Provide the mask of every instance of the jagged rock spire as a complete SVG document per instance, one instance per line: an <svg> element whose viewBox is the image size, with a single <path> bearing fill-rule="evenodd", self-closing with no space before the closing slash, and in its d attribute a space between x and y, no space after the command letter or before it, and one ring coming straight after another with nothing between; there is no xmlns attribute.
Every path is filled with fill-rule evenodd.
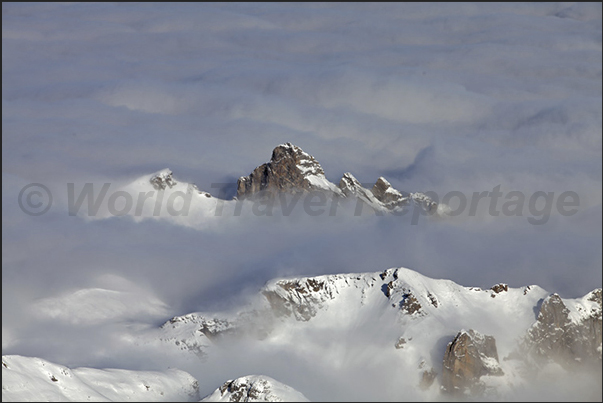
<svg viewBox="0 0 603 403"><path fill-rule="evenodd" d="M482 386L479 381L480 377L487 375L502 376L503 372L499 365L499 360L496 345L494 337L480 334L472 329L467 331L461 330L451 342L447 346L443 362L442 385L443 391L455 395L461 395L470 390L472 395L480 395Z"/></svg>
<svg viewBox="0 0 603 403"><path fill-rule="evenodd" d="M287 142L274 148L270 161L257 167L250 175L240 177L237 183L237 199L243 199L260 195L273 196L279 192L292 194L316 190L324 191L331 196L337 196L345 198L357 198L376 211L392 211L407 205L412 201L429 212L437 204L422 193L413 193L404 195L393 187L385 178L380 177L371 189L366 188L349 172L344 174L338 186L327 180L323 169L316 159L297 146Z"/></svg>
<svg viewBox="0 0 603 403"><path fill-rule="evenodd" d="M237 185L237 198L242 199L263 191L272 193L276 192L295 193L302 191L324 188L326 191L330 188L337 189L334 185L327 181L324 175L324 171L316 159L302 150L301 148L290 143L286 143L278 146L273 150L271 160L257 167L250 175L239 178Z"/></svg>

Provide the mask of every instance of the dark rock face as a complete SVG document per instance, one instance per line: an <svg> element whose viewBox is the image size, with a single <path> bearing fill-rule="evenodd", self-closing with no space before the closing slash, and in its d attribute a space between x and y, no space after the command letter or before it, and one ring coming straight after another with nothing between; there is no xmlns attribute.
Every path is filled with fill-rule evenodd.
<svg viewBox="0 0 603 403"><path fill-rule="evenodd" d="M495 298L497 294L504 293L502 292L507 292L509 288L507 284L503 283L499 283L491 287L492 294L491 292L490 296L493 298Z"/></svg>
<svg viewBox="0 0 603 403"><path fill-rule="evenodd" d="M277 146L273 151L272 156L270 161L257 167L249 176L239 178L237 185L237 198L243 199L262 192L272 196L275 192L294 193L312 190L316 188L309 177L316 176L320 178L324 178L324 171L318 162L310 155L306 153L300 148L290 143Z"/></svg>
<svg viewBox="0 0 603 403"><path fill-rule="evenodd" d="M459 332L455 338L447 346L443 362L442 383L442 388L445 393L456 395L461 395L465 393L470 393L475 396L483 392L484 385L479 381L481 376L490 375L500 376L504 374L499 366L498 354L494 337L490 336L485 336L473 330Z"/></svg>
<svg viewBox="0 0 603 403"><path fill-rule="evenodd" d="M508 290L508 285L503 283L500 283L495 285L490 289L496 293L507 292Z"/></svg>
<svg viewBox="0 0 603 403"><path fill-rule="evenodd" d="M580 318L576 320L570 319L570 311L558 294L552 294L544 300L541 306L536 323L529 329L521 347L522 351L539 364L553 360L569 370L587 362L600 364L601 360L602 326L601 289L597 289L586 296L587 301L594 302L594 308L587 312L583 309L579 309Z"/></svg>
<svg viewBox="0 0 603 403"><path fill-rule="evenodd" d="M430 293L428 293L428 297L430 301L431 304L436 308L438 308L439 304L437 297Z"/></svg>
<svg viewBox="0 0 603 403"><path fill-rule="evenodd" d="M401 302L401 309L406 313L410 315L417 313L421 313L422 306L414 295L410 292L403 294L403 299Z"/></svg>
<svg viewBox="0 0 603 403"><path fill-rule="evenodd" d="M345 173L337 186L326 179L324 171L316 159L291 143L286 143L276 147L273 151L270 161L255 168L251 174L247 176L240 177L237 183L237 199L256 198L273 198L277 193L296 194L318 190L326 193L328 197L356 198L376 211L396 210L412 203L429 212L437 208L437 203L423 193L413 193L404 195L393 187L385 178L380 177L371 189L364 188L352 174Z"/></svg>

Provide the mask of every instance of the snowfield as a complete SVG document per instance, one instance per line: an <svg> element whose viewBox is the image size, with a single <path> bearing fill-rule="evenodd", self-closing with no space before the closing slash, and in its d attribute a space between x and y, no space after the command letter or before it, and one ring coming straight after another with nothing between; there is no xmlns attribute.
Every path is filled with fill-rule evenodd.
<svg viewBox="0 0 603 403"><path fill-rule="evenodd" d="M2 356L2 401L199 401L198 385L196 379L186 372L174 369L163 372L131 371L117 369L69 368L37 358L16 356Z"/></svg>

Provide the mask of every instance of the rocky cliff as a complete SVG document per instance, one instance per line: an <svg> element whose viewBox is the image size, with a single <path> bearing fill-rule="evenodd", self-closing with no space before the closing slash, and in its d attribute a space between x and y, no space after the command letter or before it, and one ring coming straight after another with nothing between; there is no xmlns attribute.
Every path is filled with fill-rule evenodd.
<svg viewBox="0 0 603 403"><path fill-rule="evenodd" d="M370 190L366 188L350 173L345 173L341 179L338 186L328 180L322 167L315 158L289 142L276 147L273 151L270 161L255 168L250 175L239 178L237 185L237 199L244 199L258 197L274 197L276 193L296 194L301 192L318 191L323 191L330 197L355 198L377 211L391 211L409 205L412 201L429 212L436 207L436 203L423 193L409 193L405 194L395 189L385 178L380 177Z"/></svg>
<svg viewBox="0 0 603 403"><path fill-rule="evenodd" d="M374 355L376 362L402 367L410 381L434 400L440 391L455 398L470 395L475 397L498 398L511 390L530 381L526 373L543 373L538 366L532 366L528 361L562 363L561 371L587 367L588 362L600 365L601 347L601 289L595 290L582 298L565 300L535 285L517 288L501 283L488 288L465 287L448 280L432 279L406 268L393 268L380 272L340 274L270 280L261 290L255 302L234 315L194 314L174 318L163 326L163 340L184 350L193 349L208 355L240 336L253 343L265 343L267 349L280 347L289 353L303 347L304 360L328 355L336 364ZM522 345L521 354L512 355ZM458 332L460 328L480 330L470 330Z"/></svg>
<svg viewBox="0 0 603 403"><path fill-rule="evenodd" d="M541 304L536 321L527 333L521 347L521 354L526 354L537 364L542 364L553 361L568 369L587 363L601 364L602 338L602 328L601 289L596 289L577 301L570 301L567 305L558 294L553 294L544 299Z"/></svg>
<svg viewBox="0 0 603 403"><path fill-rule="evenodd" d="M471 329L467 331L461 330L447 346L443 362L442 379L442 390L447 393L455 395L470 394L475 396L483 393L484 385L480 381L481 376L502 376L503 372L499 365L498 354L494 337L483 335Z"/></svg>
<svg viewBox="0 0 603 403"><path fill-rule="evenodd" d="M339 189L327 180L321 166L315 158L305 152L300 148L289 143L277 146L273 151L270 161L257 167L250 175L239 178L237 185L237 198L243 199L258 195L272 195L278 192L289 193L295 193L314 190L325 190L340 194Z"/></svg>

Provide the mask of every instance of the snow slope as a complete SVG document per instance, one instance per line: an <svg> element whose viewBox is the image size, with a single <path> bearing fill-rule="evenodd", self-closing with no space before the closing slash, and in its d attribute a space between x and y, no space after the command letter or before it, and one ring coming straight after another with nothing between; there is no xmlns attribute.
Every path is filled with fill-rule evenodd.
<svg viewBox="0 0 603 403"><path fill-rule="evenodd" d="M10 355L2 357L2 401L195 401L199 400L199 393L196 379L184 371L172 369L163 372L133 371L117 369L69 368L37 358Z"/></svg>
<svg viewBox="0 0 603 403"><path fill-rule="evenodd" d="M193 366L198 380L225 361L240 362L242 373L264 373L303 391L310 398L340 398L397 400L406 390L408 398L430 400L442 398L443 359L447 346L457 335L469 330L495 339L498 360L489 355L483 364L498 370L478 378L487 399L515 399L531 387L534 380L568 379L567 372L553 361L542 370L527 366L517 350L530 331L539 343L554 335L538 322L540 307L553 297L560 298L537 286L513 288L501 282L488 289L462 286L449 280L433 279L407 268L391 268L386 271L274 279L268 282L246 305L225 312L198 312L174 317L159 327L142 326L129 328L128 349L134 354L154 354ZM153 372L89 369L70 369L35 358L6 356L3 371L3 400L47 399L52 400L118 400L187 399L194 394L195 379L181 371ZM569 319L576 327L568 327L563 337L569 337L586 322L588 327L575 333L590 339L580 345L591 348L595 343L593 355L600 357L601 292L599 288L581 298L562 300ZM253 395L257 400L292 399L288 388L265 376L236 378L230 373L220 379L231 379L207 397L211 401L223 401ZM53 300L43 300L50 315L74 324L86 325L85 316L71 316L69 302L75 301L83 307L92 306L107 296L115 298L122 294L105 290L84 290ZM94 318L111 322L126 318L118 309L115 317L101 310ZM266 366L264 362L274 362L275 358L284 363L282 369ZM215 377L210 386L206 382L202 392L206 394L215 387ZM299 371L305 371L306 376L299 378ZM290 373L285 369L289 366L295 369Z"/></svg>
<svg viewBox="0 0 603 403"><path fill-rule="evenodd" d="M393 365L392 376L405 376L404 382L418 390L427 375L434 374L432 381L437 386L441 381L442 362L446 346L461 330L470 329L495 338L503 377L483 377L490 397L511 396L518 388L527 386L522 362L513 359L519 343L536 320L539 305L550 293L538 286L512 288L500 282L489 289L462 286L448 280L432 279L406 268L392 268L383 272L330 275L302 278L276 279L267 283L253 303L237 313L196 313L174 318L162 327L165 341L183 346L194 345L206 355L219 354L222 347L231 346L239 340L257 340L255 345L270 350L287 351L299 359L318 363L328 371L348 371L374 365ZM587 297L564 300L573 312L601 312ZM428 384L421 393L428 400L439 397L439 387Z"/></svg>
<svg viewBox="0 0 603 403"><path fill-rule="evenodd" d="M249 375L225 382L222 386L218 388L210 395L201 400L204 402L305 402L309 401L303 394L294 389L267 376Z"/></svg>

